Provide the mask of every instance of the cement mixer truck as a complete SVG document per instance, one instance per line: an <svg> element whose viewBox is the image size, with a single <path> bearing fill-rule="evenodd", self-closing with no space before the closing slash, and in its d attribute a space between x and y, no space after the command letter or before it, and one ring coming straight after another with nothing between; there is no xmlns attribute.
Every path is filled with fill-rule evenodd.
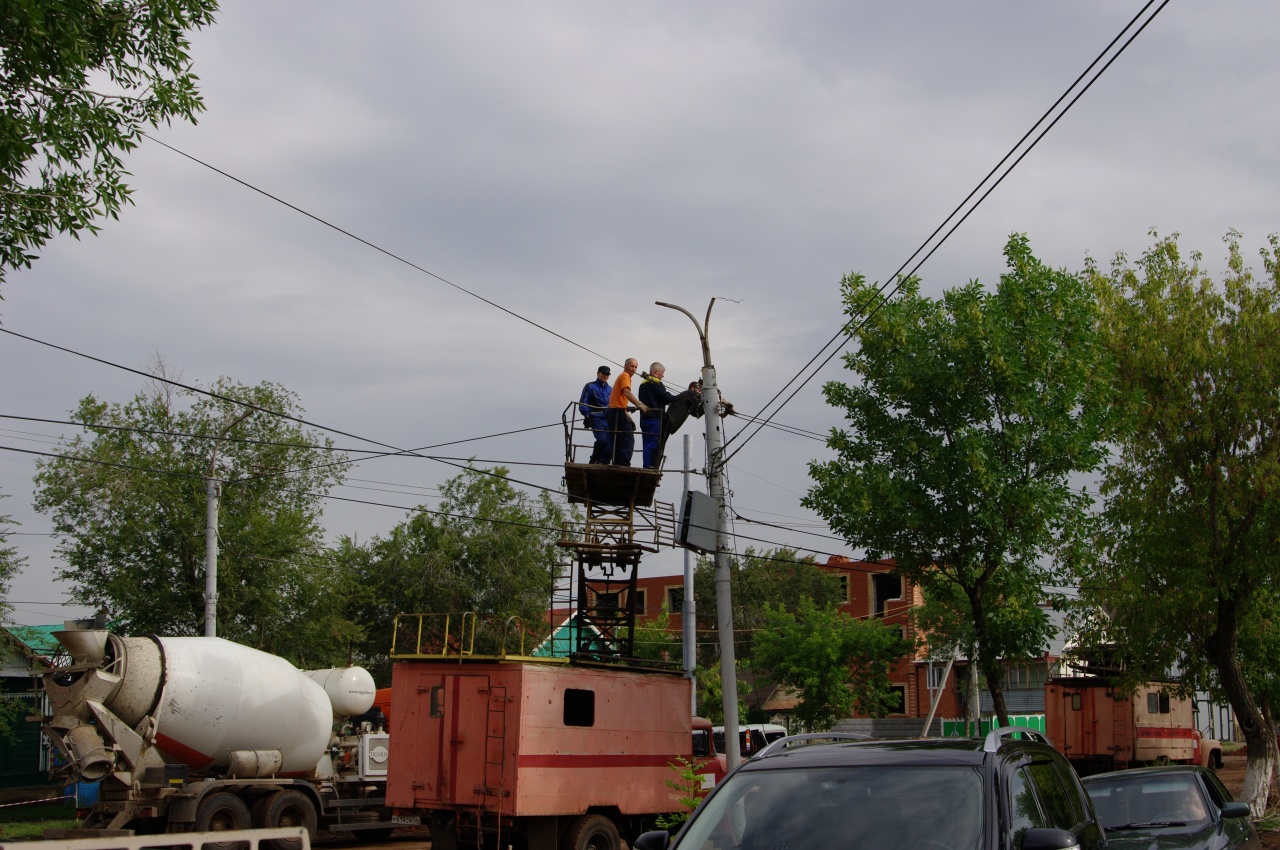
<svg viewBox="0 0 1280 850"><path fill-rule="evenodd" d="M67 760L62 770L67 781L101 781L99 799L81 825L86 830L133 829L137 834L294 826L354 833L371 838L387 835L393 827L384 808L389 740L377 712L368 715L376 694L370 674L358 666L305 673L281 658L215 637L123 637L71 623L55 635L68 656L43 678L51 710L43 728Z"/></svg>

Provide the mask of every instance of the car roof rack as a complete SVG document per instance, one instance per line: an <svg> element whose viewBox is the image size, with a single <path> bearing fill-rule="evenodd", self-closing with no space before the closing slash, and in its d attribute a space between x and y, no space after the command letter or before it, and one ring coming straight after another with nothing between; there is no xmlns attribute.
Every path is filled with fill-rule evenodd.
<svg viewBox="0 0 1280 850"><path fill-rule="evenodd" d="M1037 730L1021 726L994 727L985 738L983 748L985 752L996 752L1001 744L1003 738L1009 737L1015 734L1021 734L1032 740L1046 744L1050 744L1046 736Z"/></svg>
<svg viewBox="0 0 1280 850"><path fill-rule="evenodd" d="M839 732L824 732L820 733L806 733L787 736L776 740L769 744L752 758L758 758L784 751L792 746L817 741L823 740L833 743L845 741L863 741L870 740L871 736L859 733Z"/></svg>

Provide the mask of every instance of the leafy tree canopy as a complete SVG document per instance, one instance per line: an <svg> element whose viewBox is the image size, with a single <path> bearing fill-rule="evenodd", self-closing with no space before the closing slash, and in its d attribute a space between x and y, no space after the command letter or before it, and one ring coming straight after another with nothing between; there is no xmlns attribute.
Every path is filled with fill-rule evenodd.
<svg viewBox="0 0 1280 850"><path fill-rule="evenodd" d="M473 612L500 628L507 617L520 616L534 643L548 631L547 616L553 580L565 559L563 550L556 546L562 522L570 516L564 505L545 491L531 497L508 482L506 468L483 469L471 467L441 486L441 500L436 508L421 507L383 537L377 535L362 545L350 537L341 539L334 556L347 584L347 616L365 626L365 637L357 646L362 661L380 682L390 682L388 657L396 614Z"/></svg>
<svg viewBox="0 0 1280 850"><path fill-rule="evenodd" d="M1119 642L1133 661L1130 676L1152 678L1179 667L1190 683L1220 688L1230 702L1248 744L1249 757L1244 796L1260 816L1277 759L1274 714L1276 647L1275 612L1280 586L1280 408L1280 236L1261 252L1266 275L1257 280L1243 258L1237 232L1227 234L1227 270L1220 285L1201 266L1198 252L1185 259L1175 237L1161 238L1133 265L1121 254L1106 273L1091 262L1088 273L1102 308L1102 338L1115 359L1118 408L1125 416L1113 436L1120 455L1104 472L1104 509L1095 524L1082 530L1075 552L1085 605L1085 639Z"/></svg>
<svg viewBox="0 0 1280 850"><path fill-rule="evenodd" d="M1088 502L1070 483L1072 473L1094 469L1105 455L1100 443L1108 412L1105 352L1096 337L1096 313L1091 293L1079 276L1045 267L1032 253L1027 238L1015 234L1004 247L1008 270L993 293L974 282L946 291L940 301L920 295L917 279L904 279L899 293L866 319L866 305L879 302L877 290L856 274L843 279L843 296L858 347L843 359L857 379L849 384L830 382L823 388L828 402L845 413L849 427L834 431L828 441L837 459L809 464L815 484L803 503L823 516L852 546L866 548L869 558L894 557L901 572L948 614L954 636L977 658L1001 720L1007 720L1001 687L1001 658L1038 655L1047 631L1041 600L1042 561L1062 530L1083 518Z"/></svg>
<svg viewBox="0 0 1280 850"><path fill-rule="evenodd" d="M767 671L769 678L800 690L803 696L793 715L809 730L824 731L855 710L862 714L881 718L897 708L888 676L890 664L913 649L912 643L902 638L898 630L878 620L859 620L830 607L820 608L805 596L794 614L772 606L766 606L766 628L755 638L755 665Z"/></svg>
<svg viewBox="0 0 1280 850"><path fill-rule="evenodd" d="M331 441L278 415L156 384L124 404L111 404L89 395L71 415L85 430L64 445L58 458L37 463L35 507L51 515L54 530L64 539L57 549L66 564L58 576L72 584L73 601L104 609L124 633L203 634L206 536L206 475L223 480L219 504L218 635L260 648L314 668L345 659L345 642L359 630L338 616L330 571L325 569L320 525L322 494L340 481L345 455L330 452ZM214 392L280 414L297 416L302 412L295 395L277 384L241 385L224 378L214 384Z"/></svg>
<svg viewBox="0 0 1280 850"><path fill-rule="evenodd" d="M800 557L795 550L784 548L760 551L748 547L742 557L730 557L731 593L734 610L735 646L737 659L751 659L754 638L768 625L767 606L772 605L788 612L798 611L802 599L807 598L820 607L828 607L844 601L838 577L815 564L812 556ZM708 559L700 558L696 567L694 583L698 618L698 642L707 661L713 660L718 644L716 624L715 575L714 564Z"/></svg>
<svg viewBox="0 0 1280 850"><path fill-rule="evenodd" d="M11 609L7 602L7 598L12 580L20 571L26 559L18 554L18 550L9 544L9 537L12 532L12 526L19 524L8 515L0 514L0 618L7 618ZM0 498L8 498L7 494L0 493Z"/></svg>
<svg viewBox="0 0 1280 850"><path fill-rule="evenodd" d="M143 130L177 118L193 121L203 107L190 68L188 32L212 24L217 0L0 0L0 282L7 270L30 266L36 252L57 233L97 232L96 219L116 216L130 197L120 156L136 147Z"/></svg>

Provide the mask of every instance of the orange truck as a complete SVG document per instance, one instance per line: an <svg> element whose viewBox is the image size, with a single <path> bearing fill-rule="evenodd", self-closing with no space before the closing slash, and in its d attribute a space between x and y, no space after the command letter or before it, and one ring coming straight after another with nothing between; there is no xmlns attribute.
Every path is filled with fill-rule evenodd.
<svg viewBox="0 0 1280 850"><path fill-rule="evenodd" d="M655 826L656 816L678 810L680 793L666 784L679 778L671 766L682 758L695 764L705 789L723 775L723 763L714 756L708 722L700 721L698 736L689 713L691 680L676 673L522 660L467 659L398 661L393 668L390 735L397 748L388 768L387 801L394 823L429 825L433 850L455 850L459 845L504 847L513 842L532 850L619 850L621 837L629 841ZM695 755L695 741L706 741L702 753Z"/></svg>
<svg viewBox="0 0 1280 850"><path fill-rule="evenodd" d="M1045 686L1046 734L1053 745L1068 758L1081 776L1153 763L1176 763L1221 766L1221 745L1216 741L1202 739L1195 725L1191 700L1173 696L1159 683L1146 683L1130 695L1116 689L1106 679L1093 677L1049 679Z"/></svg>

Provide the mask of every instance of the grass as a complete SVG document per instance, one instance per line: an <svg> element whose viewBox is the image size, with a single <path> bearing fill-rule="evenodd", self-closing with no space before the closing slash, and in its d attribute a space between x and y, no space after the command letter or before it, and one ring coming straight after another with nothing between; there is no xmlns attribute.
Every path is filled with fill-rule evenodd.
<svg viewBox="0 0 1280 850"><path fill-rule="evenodd" d="M29 840L42 838L45 829L69 829L77 827L74 801L57 800L50 802L43 801L29 805L0 808L0 837L7 841Z"/></svg>

